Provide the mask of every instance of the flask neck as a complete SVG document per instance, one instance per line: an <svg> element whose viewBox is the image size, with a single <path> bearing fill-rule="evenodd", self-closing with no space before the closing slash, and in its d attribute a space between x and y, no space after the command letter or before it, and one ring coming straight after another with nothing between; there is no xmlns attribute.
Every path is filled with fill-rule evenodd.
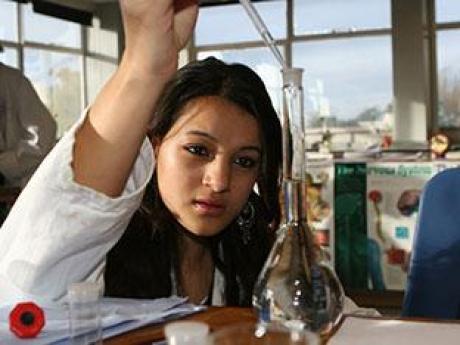
<svg viewBox="0 0 460 345"><path fill-rule="evenodd" d="M306 223L307 219L306 214L306 203L305 182L302 180L284 179L283 182L284 211L284 223L295 222L302 223Z"/></svg>
<svg viewBox="0 0 460 345"><path fill-rule="evenodd" d="M282 70L283 76L283 101L281 109L282 130L283 140L283 179L303 180L304 176L305 138L303 104L303 91L301 83L302 77L302 69L288 68Z"/></svg>

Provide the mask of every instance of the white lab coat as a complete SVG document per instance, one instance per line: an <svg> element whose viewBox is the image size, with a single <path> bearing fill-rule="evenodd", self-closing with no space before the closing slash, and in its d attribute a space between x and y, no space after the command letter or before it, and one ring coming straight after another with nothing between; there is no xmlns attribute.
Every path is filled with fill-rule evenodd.
<svg viewBox="0 0 460 345"><path fill-rule="evenodd" d="M103 283L103 274L106 254L120 238L136 209L140 206L145 188L153 173L154 165L153 149L150 141L146 138L121 197L112 198L75 182L71 166L75 132L82 122L83 117L58 143L43 161L17 200L0 230L0 305L29 299L44 303L62 301L69 283L81 281L95 281Z"/></svg>

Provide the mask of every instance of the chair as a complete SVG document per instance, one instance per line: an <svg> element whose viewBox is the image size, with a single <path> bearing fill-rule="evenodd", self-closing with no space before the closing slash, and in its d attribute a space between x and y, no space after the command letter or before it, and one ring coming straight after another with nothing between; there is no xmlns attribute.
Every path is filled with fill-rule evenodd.
<svg viewBox="0 0 460 345"><path fill-rule="evenodd" d="M460 168L446 169L432 178L426 185L422 195L414 240L406 290L403 305L402 316L455 319L460 317Z"/></svg>

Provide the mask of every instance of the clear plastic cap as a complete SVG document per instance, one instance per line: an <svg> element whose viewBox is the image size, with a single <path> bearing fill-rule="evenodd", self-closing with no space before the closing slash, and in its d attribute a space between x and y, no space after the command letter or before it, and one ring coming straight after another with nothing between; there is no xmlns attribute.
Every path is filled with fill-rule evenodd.
<svg viewBox="0 0 460 345"><path fill-rule="evenodd" d="M98 301L101 295L101 285L97 283L93 282L81 282L77 283L74 283L69 286L67 292L68 301L89 302L93 302Z"/></svg>
<svg viewBox="0 0 460 345"><path fill-rule="evenodd" d="M168 344L169 345L201 345L206 343L206 338L209 332L209 327L206 323L194 321L176 321L168 324L164 327L164 331Z"/></svg>

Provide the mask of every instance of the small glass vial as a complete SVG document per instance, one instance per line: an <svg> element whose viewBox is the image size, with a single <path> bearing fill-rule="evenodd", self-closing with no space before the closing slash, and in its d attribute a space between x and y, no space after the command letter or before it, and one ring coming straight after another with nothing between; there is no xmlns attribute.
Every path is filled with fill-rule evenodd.
<svg viewBox="0 0 460 345"><path fill-rule="evenodd" d="M92 282L83 282L79 283L75 283L69 286L67 295L69 307L69 309L70 344L75 345L102 344L102 329L100 305L101 292L101 288L99 284Z"/></svg>

